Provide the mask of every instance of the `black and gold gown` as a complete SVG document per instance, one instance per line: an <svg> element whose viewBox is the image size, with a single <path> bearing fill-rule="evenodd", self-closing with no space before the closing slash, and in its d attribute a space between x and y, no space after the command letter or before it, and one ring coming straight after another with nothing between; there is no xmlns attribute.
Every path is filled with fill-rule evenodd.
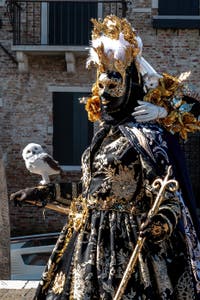
<svg viewBox="0 0 200 300"><path fill-rule="evenodd" d="M103 128L96 134L91 145L84 153L82 157L82 195L73 201L68 222L62 231L52 254L45 269L34 299L59 300L69 299L78 300L112 300L115 294L137 240L140 223L152 206L155 196L151 188L152 183L157 176L163 178L166 174L169 163L167 143L164 138L164 131L158 126L154 124L144 124L140 125L133 122L128 122L120 126L112 126L108 129ZM156 242L146 241L130 279L122 299L148 300L166 299L187 300L198 299L197 291L199 287L200 249L190 215L179 191L175 193L167 191L159 211L164 217L169 227L168 231L164 239Z"/></svg>

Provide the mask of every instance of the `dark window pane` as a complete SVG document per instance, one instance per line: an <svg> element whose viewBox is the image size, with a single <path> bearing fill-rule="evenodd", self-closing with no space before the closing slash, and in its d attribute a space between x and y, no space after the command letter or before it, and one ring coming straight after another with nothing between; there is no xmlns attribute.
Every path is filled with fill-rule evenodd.
<svg viewBox="0 0 200 300"><path fill-rule="evenodd" d="M53 154L55 159L58 160L61 165L81 165L81 155L82 153L90 143L93 133L93 128L92 124L88 121L86 112L83 104L80 104L78 98L83 96L87 96L87 93L59 92L55 92L53 95L53 128L54 126L53 135Z"/></svg>
<svg viewBox="0 0 200 300"><path fill-rule="evenodd" d="M199 1L197 0L159 0L159 6L158 11L159 15L199 15Z"/></svg>
<svg viewBox="0 0 200 300"><path fill-rule="evenodd" d="M97 3L93 2L49 2L49 45L88 45L91 33L92 25L90 19L97 17Z"/></svg>

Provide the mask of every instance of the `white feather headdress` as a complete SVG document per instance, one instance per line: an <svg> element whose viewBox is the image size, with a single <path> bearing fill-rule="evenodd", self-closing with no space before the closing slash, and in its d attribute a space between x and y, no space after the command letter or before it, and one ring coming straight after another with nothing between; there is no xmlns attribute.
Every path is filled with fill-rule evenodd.
<svg viewBox="0 0 200 300"><path fill-rule="evenodd" d="M119 72L122 76L124 78L127 67L130 66L133 61L136 57L142 50L142 44L137 35L135 30L132 28L130 23L125 19L121 19L114 15L110 15L105 17L103 21L99 21L92 19L94 26L92 33L92 38L91 45L87 62L87 67L91 66L92 64L96 67L98 72L104 72L107 70L113 70Z"/></svg>
<svg viewBox="0 0 200 300"><path fill-rule="evenodd" d="M119 72L122 76L124 78L127 67L130 66L133 61L135 61L138 71L142 76L146 74L158 74L155 70L142 56L142 52L143 44L141 38L137 35L136 31L126 19L121 19L113 15L108 15L102 22L92 19L94 26L92 34L91 46L89 50L89 56L87 60L86 67L88 68L93 64L97 69L97 73L101 72L105 72L107 70L115 70Z"/></svg>

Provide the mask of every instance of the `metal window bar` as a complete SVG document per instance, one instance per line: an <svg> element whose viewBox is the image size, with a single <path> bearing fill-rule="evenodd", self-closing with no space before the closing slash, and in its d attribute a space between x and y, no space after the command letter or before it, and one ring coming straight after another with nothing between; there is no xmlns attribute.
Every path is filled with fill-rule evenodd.
<svg viewBox="0 0 200 300"><path fill-rule="evenodd" d="M44 1L38 0L23 0L25 1L17 0L9 0L13 2L14 7L13 14L13 45L66 45L87 46L89 42L92 25L90 21L91 17L97 18L98 17L103 17L109 14L114 14L120 17L126 17L126 0L98 0L92 0L88 1L84 0L74 1L65 0L67 1L53 0Z"/></svg>

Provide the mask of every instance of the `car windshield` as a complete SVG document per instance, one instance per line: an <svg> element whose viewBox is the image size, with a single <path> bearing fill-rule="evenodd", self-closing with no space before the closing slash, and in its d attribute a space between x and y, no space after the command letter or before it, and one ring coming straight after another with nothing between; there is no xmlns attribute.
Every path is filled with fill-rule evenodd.
<svg viewBox="0 0 200 300"><path fill-rule="evenodd" d="M22 248L35 247L41 246L54 245L56 243L57 237L53 237L49 238L43 238L30 240L26 242L25 243L22 247Z"/></svg>
<svg viewBox="0 0 200 300"><path fill-rule="evenodd" d="M44 269L44 267L47 263L50 256L58 238L59 233L55 232L56 233L50 233L33 235L25 236L12 237L10 245L11 247L11 276L12 280L39 280Z"/></svg>

